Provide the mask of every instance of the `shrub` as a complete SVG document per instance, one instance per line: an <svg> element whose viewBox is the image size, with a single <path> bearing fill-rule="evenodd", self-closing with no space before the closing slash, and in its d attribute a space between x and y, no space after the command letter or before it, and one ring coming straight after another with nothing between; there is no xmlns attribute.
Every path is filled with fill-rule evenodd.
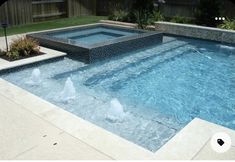
<svg viewBox="0 0 235 162"><path fill-rule="evenodd" d="M223 29L234 30L235 30L235 20L226 19L223 23L224 24L220 24L218 27Z"/></svg>
<svg viewBox="0 0 235 162"><path fill-rule="evenodd" d="M195 16L196 20L196 24L201 25L210 26L214 27L218 25L218 23L215 19L216 16L217 18L220 14L220 4L218 0L200 0L200 1L196 9Z"/></svg>
<svg viewBox="0 0 235 162"><path fill-rule="evenodd" d="M118 10L114 10L113 12L109 17L110 20L119 21L127 21L128 19L128 14L130 14L126 11L120 9Z"/></svg>
<svg viewBox="0 0 235 162"><path fill-rule="evenodd" d="M160 11L156 11L156 9L153 13L153 20L156 21L164 21L165 19L163 15L162 15Z"/></svg>
<svg viewBox="0 0 235 162"><path fill-rule="evenodd" d="M184 17L179 16L175 16L171 18L170 21L170 22L179 23L188 24L192 24L193 23L192 19Z"/></svg>
<svg viewBox="0 0 235 162"><path fill-rule="evenodd" d="M137 23L139 27L143 29L144 28L148 25L151 24L152 18L151 20L153 13L154 9L153 0L144 0L146 1L140 0L134 0L132 7L132 12L131 10L130 17L131 21Z"/></svg>
<svg viewBox="0 0 235 162"><path fill-rule="evenodd" d="M6 51L6 56L10 58L11 60L15 60L20 58L19 52L17 51L8 51L7 53Z"/></svg>
<svg viewBox="0 0 235 162"><path fill-rule="evenodd" d="M136 20L137 25L138 23L138 28L145 29L146 29L147 25L150 25L152 23L152 19L151 19L149 14L148 11L135 11L134 13Z"/></svg>
<svg viewBox="0 0 235 162"><path fill-rule="evenodd" d="M23 37L22 38L18 38L14 40L13 41L11 44L8 52L5 52L6 56L11 59L13 60L18 59L21 57L26 57L32 55L38 54L40 53L39 48L39 43L35 40L31 38Z"/></svg>

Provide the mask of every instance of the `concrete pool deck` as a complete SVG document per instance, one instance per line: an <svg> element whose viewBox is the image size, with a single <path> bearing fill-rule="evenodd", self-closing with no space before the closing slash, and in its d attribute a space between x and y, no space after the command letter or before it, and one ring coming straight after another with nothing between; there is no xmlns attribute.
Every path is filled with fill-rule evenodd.
<svg viewBox="0 0 235 162"><path fill-rule="evenodd" d="M0 155L0 159L77 159L91 159L95 160L102 159L133 160L137 159L148 160L166 159L171 160L181 159L182 160L199 159L203 160L210 159L216 160L220 159L235 160L235 131L197 118L191 122L155 153L149 151L103 129L72 114L34 95L0 78ZM213 151L210 145L210 140L215 132L225 132L232 138L232 146L229 151L219 154ZM0 59L0 69L13 67L33 61L40 60L40 56L14 62L10 62ZM43 59L59 57L66 54L44 48L42 49L47 53ZM4 48L4 38L0 37L0 48Z"/></svg>

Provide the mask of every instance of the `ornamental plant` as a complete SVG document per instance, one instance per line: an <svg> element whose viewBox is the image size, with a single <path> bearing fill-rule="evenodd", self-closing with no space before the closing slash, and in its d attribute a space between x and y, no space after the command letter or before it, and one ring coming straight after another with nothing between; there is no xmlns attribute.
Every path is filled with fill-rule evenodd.
<svg viewBox="0 0 235 162"><path fill-rule="evenodd" d="M222 23L224 24L220 24L218 27L223 29L234 30L235 30L235 20L229 19L228 18Z"/></svg>
<svg viewBox="0 0 235 162"><path fill-rule="evenodd" d="M39 43L35 40L31 38L28 38L24 36L25 37L21 37L14 40L13 41L10 45L9 51L5 51L5 55L10 59L13 60L26 57L33 55L36 55L40 53Z"/></svg>

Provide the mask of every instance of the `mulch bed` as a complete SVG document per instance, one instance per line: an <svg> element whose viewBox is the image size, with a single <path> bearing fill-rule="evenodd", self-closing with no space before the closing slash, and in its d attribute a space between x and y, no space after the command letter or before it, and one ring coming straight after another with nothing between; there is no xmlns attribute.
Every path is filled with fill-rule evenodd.
<svg viewBox="0 0 235 162"><path fill-rule="evenodd" d="M24 59L32 57L39 56L44 54L46 53L40 52L38 53L32 54L28 56L21 56L17 59L14 59L10 58L7 56L3 54L0 54L0 58L4 59L5 60L12 62L13 61Z"/></svg>

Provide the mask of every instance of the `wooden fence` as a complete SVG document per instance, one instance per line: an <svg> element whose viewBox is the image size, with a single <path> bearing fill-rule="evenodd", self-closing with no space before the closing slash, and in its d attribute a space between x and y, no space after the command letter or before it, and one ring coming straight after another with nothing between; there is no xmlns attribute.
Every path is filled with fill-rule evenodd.
<svg viewBox="0 0 235 162"><path fill-rule="evenodd" d="M66 17L67 13L67 9L66 0L52 0L48 1L44 0L32 0L32 8L33 22L37 21L41 21L58 18Z"/></svg>
<svg viewBox="0 0 235 162"><path fill-rule="evenodd" d="M96 15L96 0L9 0L3 4L0 8L0 20L1 22L5 21L9 23L11 25L18 25L47 20L59 18L70 17L78 16L91 15Z"/></svg>
<svg viewBox="0 0 235 162"><path fill-rule="evenodd" d="M134 0L9 0L3 4L0 8L0 21L7 21L11 25L27 24L28 23L47 20L58 18L79 16L90 15L109 15L114 9L117 3L121 4L125 8L130 8ZM165 3L160 6L160 9L164 16L168 17L177 16L182 16L192 18L194 17L194 12L197 5L200 0L165 0ZM221 16L234 18L235 12L235 4L230 0L222 0L223 4L224 4L223 8L225 9L222 14L217 16Z"/></svg>
<svg viewBox="0 0 235 162"><path fill-rule="evenodd" d="M165 3L161 4L160 6L160 10L163 14L164 16L168 17L179 16L191 18L194 18L194 14L197 6L200 1L201 0L165 0ZM97 15L106 15L110 14L113 10L112 6L115 6L115 4L120 3L121 3L123 8L131 8L131 3L132 5L133 0L97 0L97 7L96 11ZM217 15L226 17L235 18L235 0L221 0L222 6L221 5L222 11L221 15ZM157 2L157 0L153 0L156 2Z"/></svg>
<svg viewBox="0 0 235 162"><path fill-rule="evenodd" d="M92 15L96 15L96 0L68 0L68 17L81 16Z"/></svg>
<svg viewBox="0 0 235 162"><path fill-rule="evenodd" d="M195 11L197 6L200 1L201 0L165 0L165 3L160 6L160 10L163 14L163 15L167 17L180 16L191 18L194 18ZM217 16L222 16L230 18L235 18L235 5L234 0L222 0L224 1L219 1L221 2L221 6L220 6L222 10L221 9L222 14Z"/></svg>
<svg viewBox="0 0 235 162"><path fill-rule="evenodd" d="M196 6L199 0L165 0L165 3L160 6L161 13L162 12L163 12L165 16L169 17L176 16L176 15L181 16L192 17ZM130 9L132 4L133 0L97 0L97 14L100 15L106 15L113 11L112 6L115 6L115 4L120 3L122 4L122 8Z"/></svg>
<svg viewBox="0 0 235 162"><path fill-rule="evenodd" d="M97 0L96 5L96 14L99 15L104 16L108 15L114 11L116 9L124 9L129 10L132 6L133 0Z"/></svg>
<svg viewBox="0 0 235 162"><path fill-rule="evenodd" d="M160 10L163 15L167 17L180 16L191 18L195 17L194 16L195 10L199 1L200 0L182 0L178 1L174 0L166 0L164 4L160 5Z"/></svg>
<svg viewBox="0 0 235 162"><path fill-rule="evenodd" d="M32 22L32 9L31 0L8 0L8 1L4 3L4 4L0 6L0 22L5 21L12 25L20 24L24 24Z"/></svg>

